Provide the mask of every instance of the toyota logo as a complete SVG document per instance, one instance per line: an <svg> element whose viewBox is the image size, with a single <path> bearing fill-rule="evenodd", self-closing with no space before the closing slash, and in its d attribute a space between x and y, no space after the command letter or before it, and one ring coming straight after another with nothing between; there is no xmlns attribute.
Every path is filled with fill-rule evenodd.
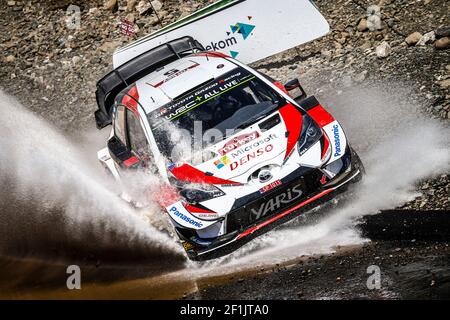
<svg viewBox="0 0 450 320"><path fill-rule="evenodd" d="M258 175L259 182L262 183L263 183L267 182L272 179L273 175L272 174L269 170L261 170Z"/></svg>

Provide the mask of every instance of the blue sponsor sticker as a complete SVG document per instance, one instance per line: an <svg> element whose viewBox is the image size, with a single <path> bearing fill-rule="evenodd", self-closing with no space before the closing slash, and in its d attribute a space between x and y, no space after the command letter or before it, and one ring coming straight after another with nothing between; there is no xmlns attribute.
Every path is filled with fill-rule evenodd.
<svg viewBox="0 0 450 320"><path fill-rule="evenodd" d="M204 225L202 223L191 218L187 216L180 212L179 211L175 206L174 206L169 209L169 211L170 213L188 223L196 227L200 228Z"/></svg>
<svg viewBox="0 0 450 320"><path fill-rule="evenodd" d="M334 156L336 157L341 155L341 147L340 136L339 127L338 125L334 125L333 128L334 139L335 145L335 151Z"/></svg>

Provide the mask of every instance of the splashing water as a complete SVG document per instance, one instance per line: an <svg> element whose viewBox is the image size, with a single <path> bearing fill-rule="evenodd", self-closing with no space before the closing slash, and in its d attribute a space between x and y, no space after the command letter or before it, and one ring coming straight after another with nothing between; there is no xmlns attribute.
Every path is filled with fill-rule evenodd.
<svg viewBox="0 0 450 320"><path fill-rule="evenodd" d="M163 260L184 263L184 256L180 247L171 238L152 227L144 217L129 206L117 196L118 190L106 186L114 184L104 178L100 166L90 164L81 150L42 120L25 109L14 99L0 92L0 148L0 181L2 186L0 196L0 254L27 256L67 256L82 257L92 254L104 255L108 251L108 259L127 259L136 255L156 264ZM95 158L95 152L91 159Z"/></svg>

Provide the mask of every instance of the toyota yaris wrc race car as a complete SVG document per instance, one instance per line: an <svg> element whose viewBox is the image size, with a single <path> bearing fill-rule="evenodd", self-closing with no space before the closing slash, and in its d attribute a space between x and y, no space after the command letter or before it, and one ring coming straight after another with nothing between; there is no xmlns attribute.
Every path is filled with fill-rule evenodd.
<svg viewBox="0 0 450 320"><path fill-rule="evenodd" d="M118 68L99 81L97 91L98 110L95 115L99 129L112 123L112 131L106 147L98 152L99 161L119 180L124 179L126 170L138 169L158 176L162 183L161 190L155 198L167 214L188 255L195 260L209 256L219 248L236 247L229 245L243 243L273 226L292 218L335 196L350 184L360 180L364 169L357 155L351 148L341 125L314 97L307 97L297 79L284 86L241 63L221 53L205 52L200 44L188 36L160 46Z"/></svg>

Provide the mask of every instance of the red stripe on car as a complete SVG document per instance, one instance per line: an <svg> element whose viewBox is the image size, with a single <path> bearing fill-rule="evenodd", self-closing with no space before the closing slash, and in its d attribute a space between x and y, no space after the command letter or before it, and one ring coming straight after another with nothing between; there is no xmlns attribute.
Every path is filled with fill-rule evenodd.
<svg viewBox="0 0 450 320"><path fill-rule="evenodd" d="M183 204L184 206L189 212L194 213L199 213L212 214L216 214L216 212L209 210L201 208L199 208L189 204Z"/></svg>
<svg viewBox="0 0 450 320"><path fill-rule="evenodd" d="M178 167L174 167L171 172L177 179L188 182L193 183L215 184L220 185L240 185L241 183L228 180L217 177L207 175L203 172L188 164L184 164Z"/></svg>
<svg viewBox="0 0 450 320"><path fill-rule="evenodd" d="M155 88L157 88L163 84L164 84L164 81L160 81L160 82L152 86Z"/></svg>
<svg viewBox="0 0 450 320"><path fill-rule="evenodd" d="M317 105L317 106L309 110L308 113L319 125L321 127L323 127L327 125L335 120L332 115L327 112L321 105Z"/></svg>
<svg viewBox="0 0 450 320"><path fill-rule="evenodd" d="M288 91L286 90L285 86L280 83L281 82L276 81L274 82L273 83L273 84L285 93L289 95L290 96Z"/></svg>
<svg viewBox="0 0 450 320"><path fill-rule="evenodd" d="M124 161L123 162L123 163L127 168L138 163L139 161L139 159L137 157L133 156L129 158Z"/></svg>
<svg viewBox="0 0 450 320"><path fill-rule="evenodd" d="M240 234L236 237L236 241L264 227L265 226L270 224L283 217L304 206L333 191L335 189L328 189L310 198L305 201L286 211L270 219L247 230Z"/></svg>
<svg viewBox="0 0 450 320"><path fill-rule="evenodd" d="M287 140L287 146L285 155L285 159L290 155L294 148L300 136L302 127L302 115L300 111L296 107L291 104L287 104L279 110L280 113L283 119L288 133Z"/></svg>
<svg viewBox="0 0 450 320"><path fill-rule="evenodd" d="M204 52L200 53L193 54L190 56L204 56L222 58L231 58L231 57L223 53L219 52Z"/></svg>
<svg viewBox="0 0 450 320"><path fill-rule="evenodd" d="M130 90L123 96L122 100L122 104L129 109L137 116L139 117L139 115L137 109L138 105L139 95L136 85L130 88Z"/></svg>
<svg viewBox="0 0 450 320"><path fill-rule="evenodd" d="M323 135L324 139L323 143L323 147L321 157L322 161L323 160L328 149L330 144L327 134L324 131Z"/></svg>

